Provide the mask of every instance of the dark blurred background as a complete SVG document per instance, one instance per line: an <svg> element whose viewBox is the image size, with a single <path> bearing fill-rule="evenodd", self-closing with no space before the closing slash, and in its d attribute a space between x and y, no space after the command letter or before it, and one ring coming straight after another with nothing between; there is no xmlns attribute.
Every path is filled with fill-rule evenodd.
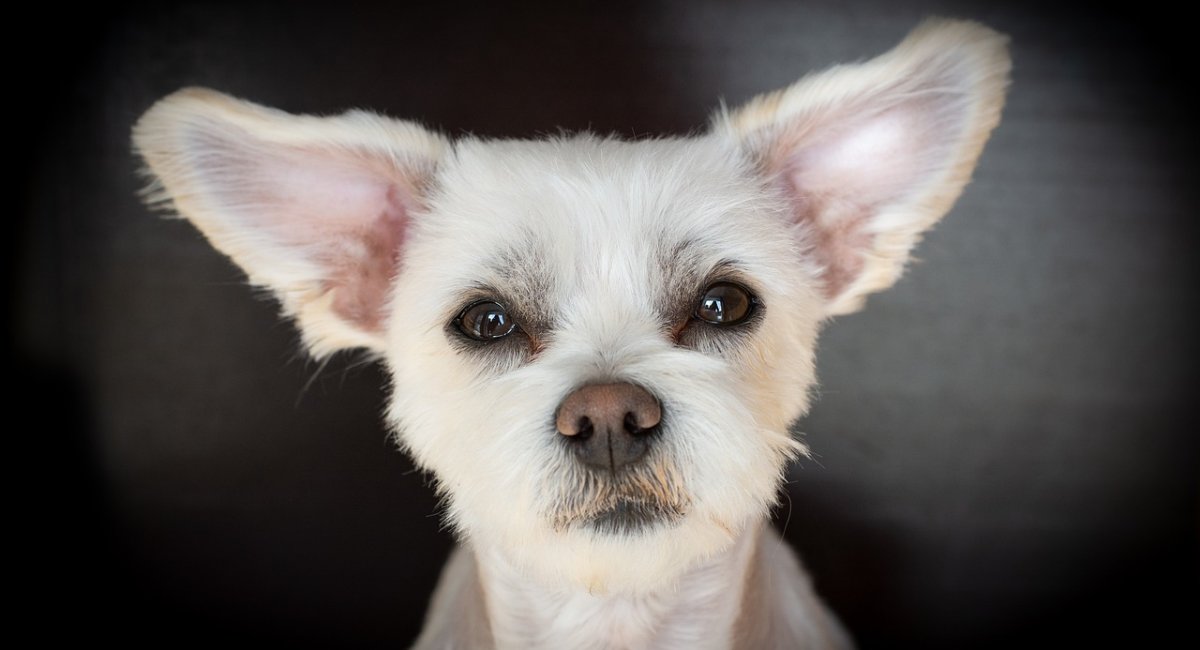
<svg viewBox="0 0 1200 650"><path fill-rule="evenodd" d="M10 309L10 525L13 620L43 634L185 645L237 640L354 646L405 645L414 638L449 544L425 480L389 441L381 422L384 380L378 367L347 356L320 367L300 357L296 333L187 222L161 220L140 205L128 128L154 100L184 85L204 85L293 112L327 113L364 106L461 134L528 137L566 127L635 136L696 130L720 97L732 104L790 83L808 70L882 53L929 13L977 19L1013 37L1014 83L1005 114L962 201L917 251L920 259L896 288L828 328L820 350L821 397L800 427L818 457L795 466L777 519L814 573L819 589L865 647L969 647L1136 641L1140 647L1197 645L1198 456L1195 410L1195 107L1184 91L1195 80L1182 21L1143 2L1116 13L1091 4L944 2L678 2L429 4L328 2L151 5L69 10L46 7L8 25L10 38L31 42L8 56L19 215L6 260Z"/></svg>

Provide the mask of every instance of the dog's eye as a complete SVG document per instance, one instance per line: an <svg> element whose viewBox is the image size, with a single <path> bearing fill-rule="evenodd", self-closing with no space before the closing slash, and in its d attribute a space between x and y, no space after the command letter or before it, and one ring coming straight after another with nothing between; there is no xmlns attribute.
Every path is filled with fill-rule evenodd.
<svg viewBox="0 0 1200 650"><path fill-rule="evenodd" d="M472 339L488 342L500 339L512 333L516 328L516 324L501 304L491 301L484 301L472 304L465 309L456 320L457 325L461 332Z"/></svg>
<svg viewBox="0 0 1200 650"><path fill-rule="evenodd" d="M756 300L744 287L733 283L725 282L718 282L708 287L698 303L695 313L695 317L710 324L719 325L732 325L737 324L747 319L753 311Z"/></svg>

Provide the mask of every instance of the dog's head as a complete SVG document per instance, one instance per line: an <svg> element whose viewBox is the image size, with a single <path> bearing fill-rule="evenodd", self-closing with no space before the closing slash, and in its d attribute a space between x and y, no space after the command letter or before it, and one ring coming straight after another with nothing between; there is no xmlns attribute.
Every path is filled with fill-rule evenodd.
<svg viewBox="0 0 1200 650"><path fill-rule="evenodd" d="M921 233L946 212L965 184L1002 105L1009 65L1003 37L972 23L927 22L890 53L867 63L830 70L715 116L709 131L696 137L628 142L586 135L531 141L449 140L413 124L358 111L327 118L288 115L204 90L184 90L157 103L135 126L134 142L157 181L153 199L171 204L246 270L251 281L275 292L314 356L363 347L386 362L394 382L387 414L401 444L436 477L454 527L480 549L500 553L543 580L566 580L593 588L636 590L665 582L698 560L723 548L774 501L787 460L805 451L788 428L807 409L816 336L825 318L859 309L866 295L892 285Z"/></svg>

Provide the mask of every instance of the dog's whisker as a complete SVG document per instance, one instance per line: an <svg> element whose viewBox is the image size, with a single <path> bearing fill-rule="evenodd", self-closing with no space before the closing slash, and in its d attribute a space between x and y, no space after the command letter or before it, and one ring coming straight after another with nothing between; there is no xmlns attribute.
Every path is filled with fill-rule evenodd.
<svg viewBox="0 0 1200 650"><path fill-rule="evenodd" d="M787 504L787 512L784 523L782 527L781 535L786 536L786 533L790 524L793 510L793 502L789 491L784 487L781 491Z"/></svg>
<svg viewBox="0 0 1200 650"><path fill-rule="evenodd" d="M316 369L305 382L298 393L296 398L293 404L293 408L298 408L302 400L321 373L327 366L332 357L326 357L320 361Z"/></svg>

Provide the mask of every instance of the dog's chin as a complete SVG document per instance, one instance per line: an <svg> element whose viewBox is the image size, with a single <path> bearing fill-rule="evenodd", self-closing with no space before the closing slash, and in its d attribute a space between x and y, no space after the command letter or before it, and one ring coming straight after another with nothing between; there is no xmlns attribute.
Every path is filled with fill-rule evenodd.
<svg viewBox="0 0 1200 650"><path fill-rule="evenodd" d="M572 526L580 526L600 536L613 535L638 535L660 527L671 527L677 524L686 513L677 507L661 503L628 499L619 499L614 503L594 513L572 522Z"/></svg>
<svg viewBox="0 0 1200 650"><path fill-rule="evenodd" d="M675 467L668 459L659 457L612 473L582 468L571 459L561 465L561 471L554 474L546 493L549 506L545 512L553 529L561 533L569 532L600 537L636 536L677 524L691 509L692 497Z"/></svg>
<svg viewBox="0 0 1200 650"><path fill-rule="evenodd" d="M535 509L498 507L506 500L496 498L491 507L480 507L478 499L464 502L471 508L456 508L463 501L451 501L456 523L469 545L503 565L511 566L522 579L553 589L583 590L591 594L645 594L669 589L685 572L732 545L746 525L747 517L720 514L688 492L677 492L675 500L651 498L647 493L626 492L619 497L572 501L570 508L539 512Z"/></svg>
<svg viewBox="0 0 1200 650"><path fill-rule="evenodd" d="M644 594L670 589L685 572L729 546L736 539L736 532L714 524L711 518L695 512L679 512L635 502L623 502L592 513L568 528L543 539L544 545L522 547L517 554L531 577L536 577L548 584L584 589L591 594L617 593Z"/></svg>

